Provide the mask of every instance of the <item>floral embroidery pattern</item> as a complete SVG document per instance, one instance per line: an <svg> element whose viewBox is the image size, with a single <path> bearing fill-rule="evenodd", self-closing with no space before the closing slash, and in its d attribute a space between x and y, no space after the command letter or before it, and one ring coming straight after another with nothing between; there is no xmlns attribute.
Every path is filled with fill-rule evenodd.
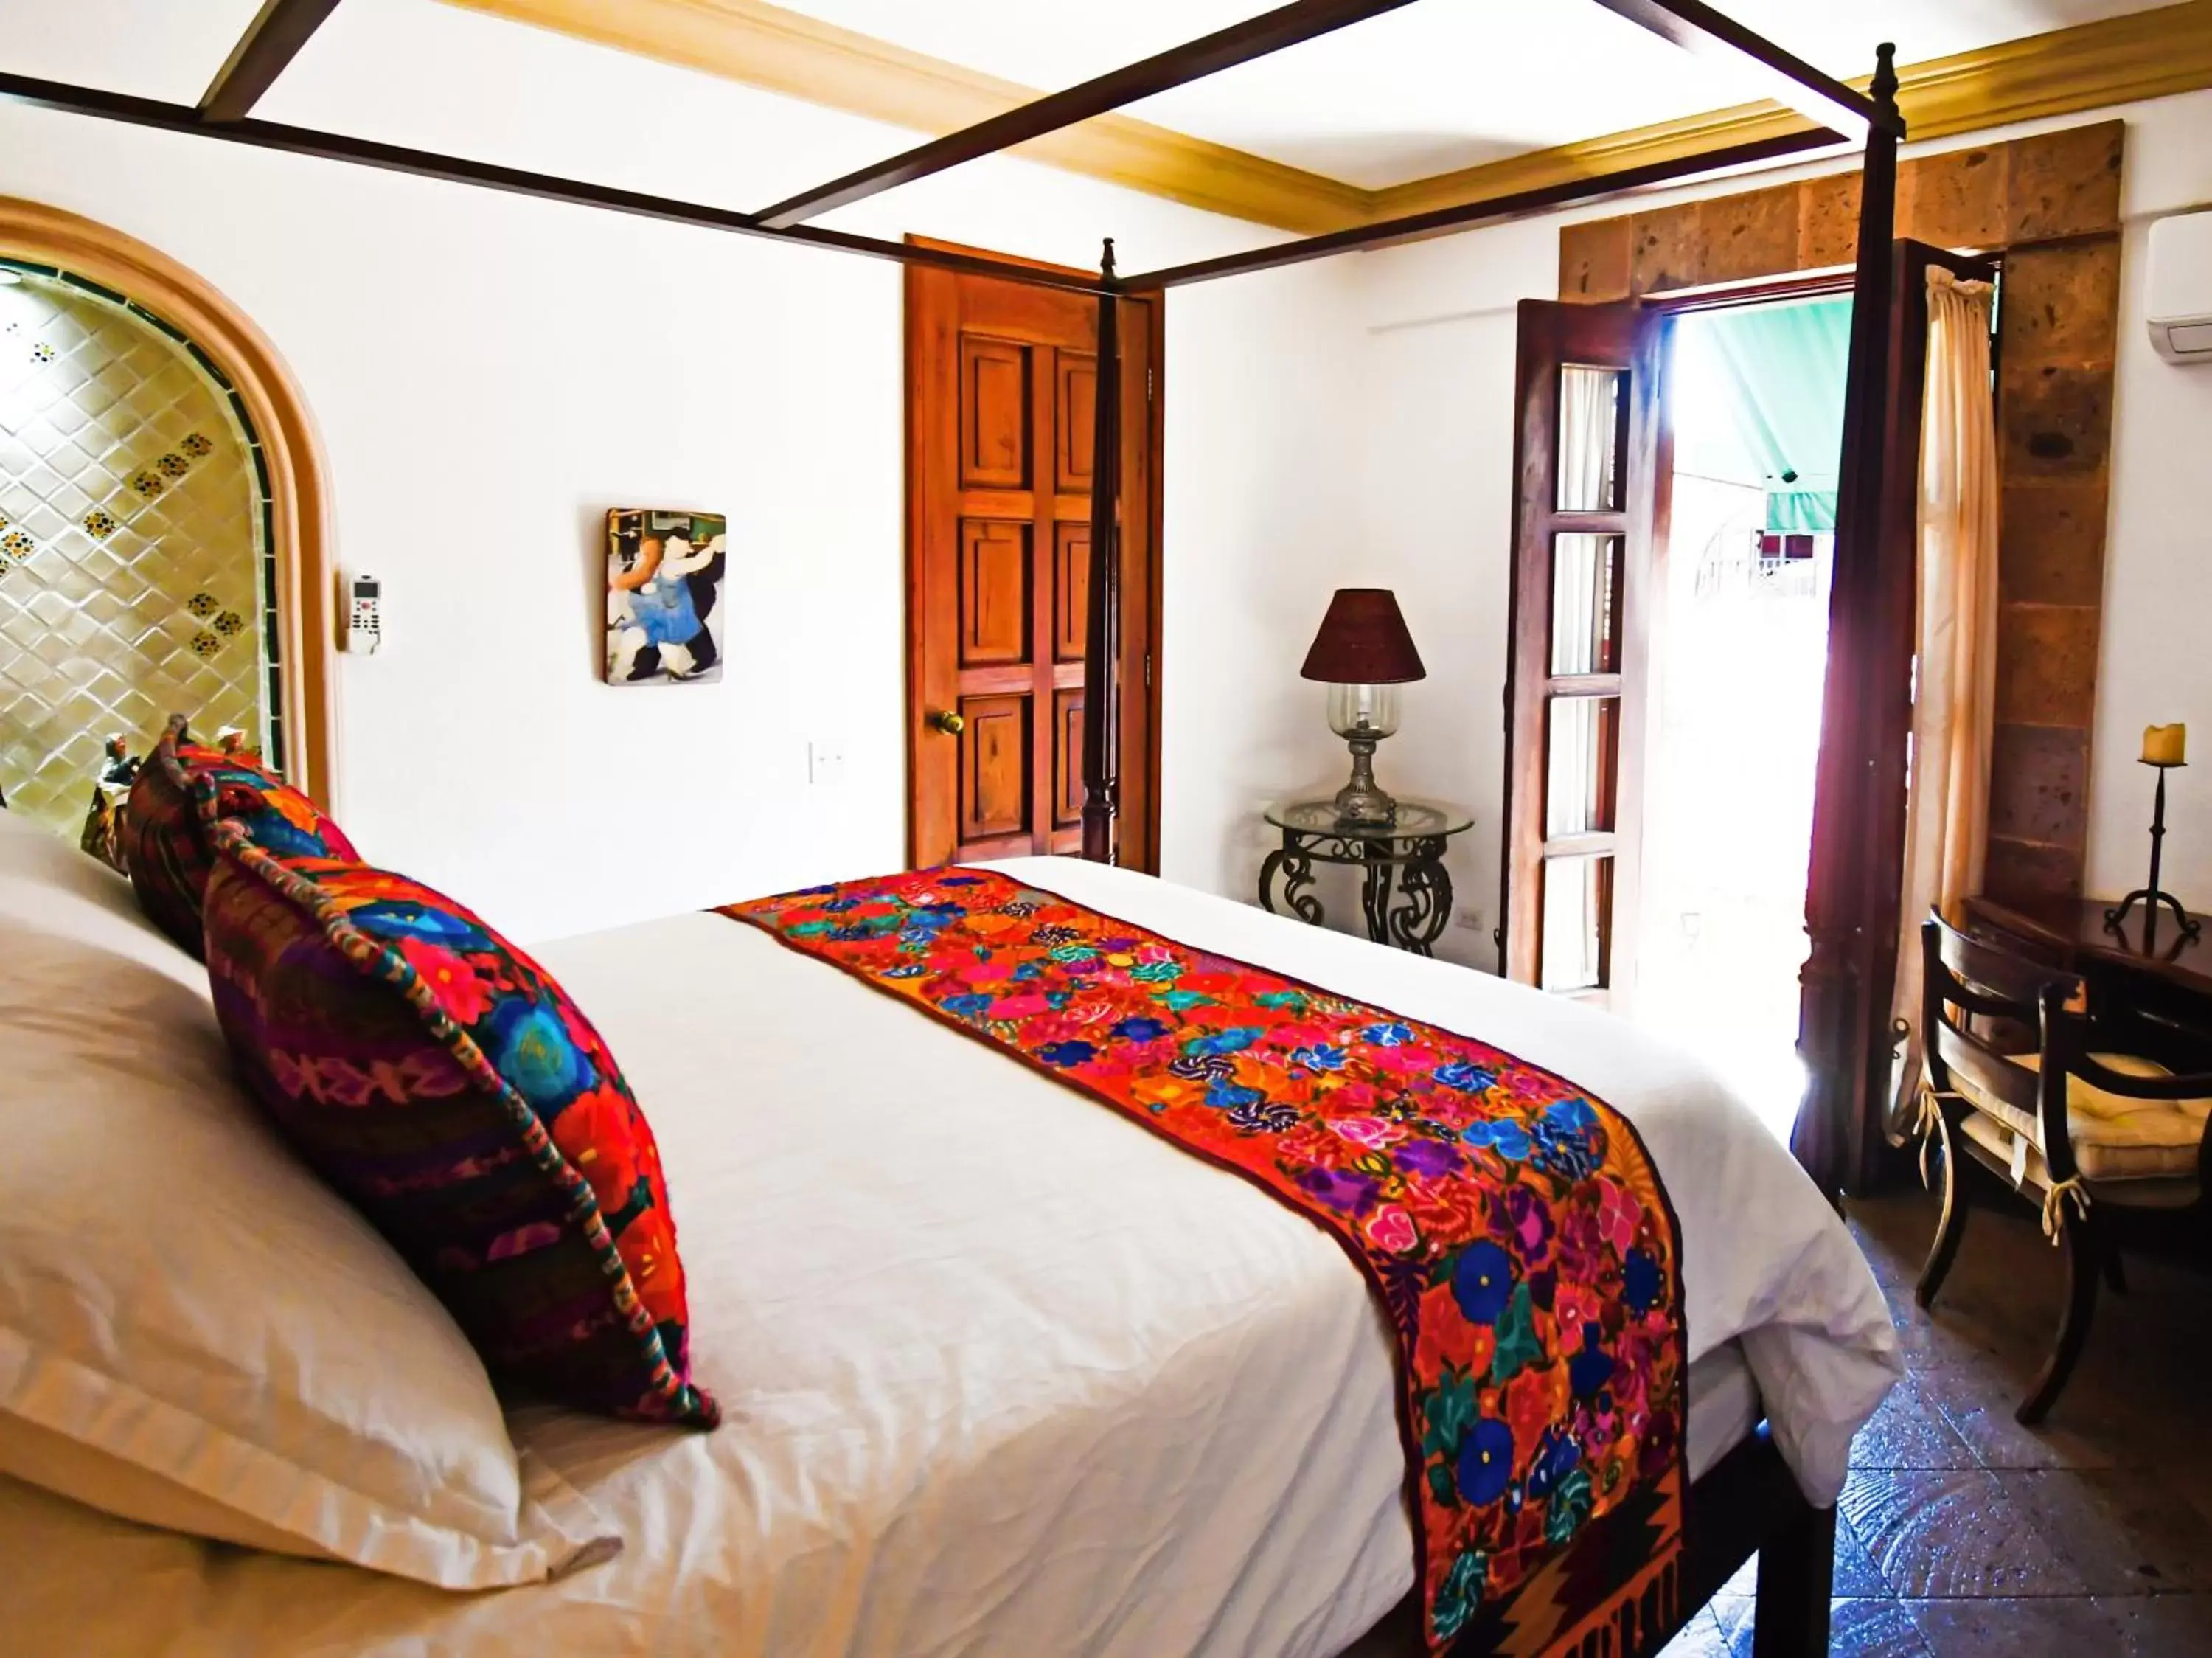
<svg viewBox="0 0 2212 1658"><path fill-rule="evenodd" d="M184 715L174 715L133 782L121 828L125 862L143 909L155 924L196 958L203 954L204 892L214 865L208 837L219 820L235 819L245 822L256 843L284 857L326 856L353 859L356 851L341 828L305 795L286 784L250 751L213 747L192 742Z"/></svg>
<svg viewBox="0 0 2212 1658"><path fill-rule="evenodd" d="M210 984L217 1014L243 1076L289 1143L394 1243L499 1375L537 1394L584 1409L711 1429L720 1406L690 1379L687 1289L657 1143L627 1082L595 1028L545 971L464 906L406 877L347 859L292 855L251 819L222 818L210 826L216 857L204 902Z"/></svg>
<svg viewBox="0 0 2212 1658"><path fill-rule="evenodd" d="M1475 1651L1510 1630L1518 1649L1549 1649L1603 1626L1630 1652L1664 1615L1680 1537L1685 1356L1678 1229L1647 1154L1624 1119L1560 1078L1486 1045L1178 943L984 869L923 870L729 905L724 911L1005 1049L1271 1192L1334 1234L1368 1277L1398 1337L1403 1431L1430 1645L1466 1638ZM1635 1528L1633 1546L1594 1547L1565 1571L1557 1563L1599 1521ZM1540 1573L1542 1592L1514 1600Z"/></svg>

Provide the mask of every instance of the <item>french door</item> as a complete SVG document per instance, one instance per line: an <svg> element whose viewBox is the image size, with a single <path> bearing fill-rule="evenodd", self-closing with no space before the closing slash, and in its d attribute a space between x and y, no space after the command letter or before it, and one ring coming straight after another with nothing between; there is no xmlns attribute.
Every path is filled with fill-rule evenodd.
<svg viewBox="0 0 2212 1658"><path fill-rule="evenodd" d="M1672 470L1662 386L1665 318L1630 302L1590 306L1526 300L1519 308L1515 548L1509 627L1500 968L1510 978L1608 1003L1632 978L1642 789L1650 660L1650 595L1657 592Z"/></svg>
<svg viewBox="0 0 2212 1658"><path fill-rule="evenodd" d="M1628 303L1587 307L1525 301L1520 313L1516 541L1509 654L1503 972L1521 981L1607 1000L1632 980L1644 752L1654 648L1651 620L1668 517L1673 454L1664 401L1665 317ZM1848 494L1855 467L1870 470L1854 496L1867 527L1838 537L1807 901L1811 950L1802 974L1800 1045L1809 1082L1792 1146L1826 1190L1864 1191L1875 1181L1882 1159L1882 1119L1892 1092L1890 1004L1899 939L1917 588L1918 451L1927 369L1927 272L1939 265L1963 278L1995 279L1993 265L1902 241L1889 249L1888 303L1855 321L1854 353L1878 353L1882 372L1846 410L1844 472Z"/></svg>

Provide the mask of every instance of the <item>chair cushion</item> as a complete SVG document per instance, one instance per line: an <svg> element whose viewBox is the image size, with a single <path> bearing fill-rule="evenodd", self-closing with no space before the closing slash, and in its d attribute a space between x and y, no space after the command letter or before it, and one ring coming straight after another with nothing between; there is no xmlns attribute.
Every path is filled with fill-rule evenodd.
<svg viewBox="0 0 2212 1658"><path fill-rule="evenodd" d="M225 820L212 828L217 859L206 898L207 962L217 1014L249 1085L295 1149L384 1233L443 1301L498 1378L562 1404L643 1418L712 1427L718 1408L690 1379L685 1285L655 1140L614 1060L590 1022L541 968L465 908L416 881L348 860L278 858L255 844L245 826Z"/></svg>
<svg viewBox="0 0 2212 1658"><path fill-rule="evenodd" d="M2113 1094L2076 1076L2068 1078L2068 1132L2081 1175L2093 1182L2194 1176L2212 1100L2161 1101ZM2027 1141L2041 1167L2042 1138L2039 1120L1984 1092L1963 1073L1954 1070L1953 1082L1977 1108ZM2099 1052L2090 1058L2106 1069L2129 1076L2164 1076L2172 1073L2154 1062L2133 1055ZM2010 1062L2029 1071L2039 1070L2040 1053L2014 1056Z"/></svg>
<svg viewBox="0 0 2212 1658"><path fill-rule="evenodd" d="M143 910L161 930L197 959L201 956L204 893L213 866L207 826L222 817L239 820L258 843L284 856L358 857L350 840L313 802L268 771L251 752L213 749L190 742L185 716L174 715L132 784L119 832L125 864Z"/></svg>

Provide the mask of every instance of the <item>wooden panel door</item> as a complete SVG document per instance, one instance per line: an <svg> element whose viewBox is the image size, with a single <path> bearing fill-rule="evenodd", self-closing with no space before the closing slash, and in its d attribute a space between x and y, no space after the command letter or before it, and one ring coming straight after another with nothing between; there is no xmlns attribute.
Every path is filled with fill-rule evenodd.
<svg viewBox="0 0 2212 1658"><path fill-rule="evenodd" d="M1520 305L1514 560L1510 616L1500 971L1519 981L1602 1001L1631 979L1640 838L1641 755L1647 722L1650 594L1656 593L1672 469L1660 386L1664 320L1631 303L1598 306L1528 301Z"/></svg>
<svg viewBox="0 0 2212 1658"><path fill-rule="evenodd" d="M1056 290L908 266L908 856L915 866L1022 854L1080 852L1085 649L1087 626L1097 331L1097 301ZM1121 783L1120 862L1155 868L1157 683L1153 620L1156 615L1158 305L1151 301L1123 301Z"/></svg>

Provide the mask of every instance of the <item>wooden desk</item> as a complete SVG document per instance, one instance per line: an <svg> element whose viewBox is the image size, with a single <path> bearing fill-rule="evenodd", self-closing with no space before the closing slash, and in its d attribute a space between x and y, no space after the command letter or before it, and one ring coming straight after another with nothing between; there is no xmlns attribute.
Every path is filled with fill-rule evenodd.
<svg viewBox="0 0 2212 1658"><path fill-rule="evenodd" d="M1965 900L1968 931L2083 976L2094 1014L2124 1013L2151 1021L2170 1032L2188 1068L2212 1067L2212 925L2193 940L2184 937L2170 914L2162 917L2146 943L2146 911L2137 905L2118 933L2106 927L2104 900L2075 900L2010 905L1975 895Z"/></svg>

